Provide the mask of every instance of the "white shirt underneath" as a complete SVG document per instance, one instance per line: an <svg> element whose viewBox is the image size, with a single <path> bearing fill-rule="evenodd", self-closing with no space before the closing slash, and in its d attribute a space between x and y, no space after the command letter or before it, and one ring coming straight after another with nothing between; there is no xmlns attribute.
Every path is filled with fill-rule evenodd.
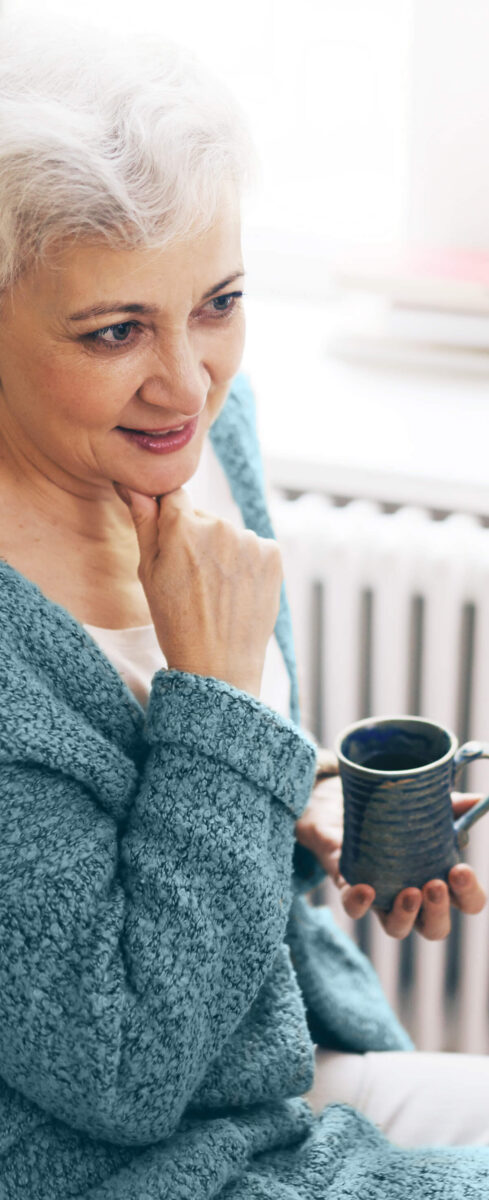
<svg viewBox="0 0 489 1200"><path fill-rule="evenodd" d="M168 665L158 641L153 624L120 629L105 628L84 624L86 630L98 644L142 705L146 707L152 680L154 673ZM194 475L184 486L194 508L213 513L229 521L239 528L246 528L241 512L233 498L228 480L208 437L204 444L197 470ZM290 681L283 657L274 635L271 635L266 651L260 696L262 702L289 719Z"/></svg>
<svg viewBox="0 0 489 1200"><path fill-rule="evenodd" d="M153 676L156 671L168 666L158 641L153 624L123 629L110 629L84 624L85 628L98 644L142 705L146 707ZM289 681L281 653L273 636L267 646L260 696L261 702L289 718Z"/></svg>

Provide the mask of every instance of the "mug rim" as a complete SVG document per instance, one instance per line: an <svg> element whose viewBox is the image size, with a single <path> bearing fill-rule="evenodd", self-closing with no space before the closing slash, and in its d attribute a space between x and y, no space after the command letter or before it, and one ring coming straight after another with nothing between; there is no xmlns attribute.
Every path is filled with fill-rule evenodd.
<svg viewBox="0 0 489 1200"><path fill-rule="evenodd" d="M424 773L437 769L453 757L458 747L458 738L449 728L427 718L406 714L368 717L352 723L339 732L334 741L334 752L339 762L354 770L364 772L371 776L379 776L389 778L394 777L415 776L420 773ZM450 746L448 751L441 757L430 763L418 767L395 770L385 770L367 767L360 763L355 763L344 755L341 750L341 744L348 735L356 730L370 726L376 727L395 721L399 722L403 721L426 726L428 725L447 734L450 738Z"/></svg>

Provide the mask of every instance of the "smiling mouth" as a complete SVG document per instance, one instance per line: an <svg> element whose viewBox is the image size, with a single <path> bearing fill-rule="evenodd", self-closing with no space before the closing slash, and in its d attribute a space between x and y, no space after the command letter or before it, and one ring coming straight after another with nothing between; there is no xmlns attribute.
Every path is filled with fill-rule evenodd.
<svg viewBox="0 0 489 1200"><path fill-rule="evenodd" d="M147 436L161 436L168 433L172 433L182 431L189 422L186 422L177 427L166 427L162 429L151 429L149 430L137 429L130 427L124 427L118 426L117 428L127 432L132 432L146 435Z"/></svg>

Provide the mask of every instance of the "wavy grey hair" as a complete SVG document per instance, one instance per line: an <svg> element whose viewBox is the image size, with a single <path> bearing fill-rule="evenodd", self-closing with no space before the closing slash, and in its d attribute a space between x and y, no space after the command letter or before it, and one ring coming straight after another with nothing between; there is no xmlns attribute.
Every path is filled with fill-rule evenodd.
<svg viewBox="0 0 489 1200"><path fill-rule="evenodd" d="M261 165L242 110L230 91L188 50L177 43L144 34L117 36L50 16L33 22L30 16L0 18L0 292L4 292L27 269L42 260L46 250L64 239L103 238L112 246L161 246L195 232L204 232L212 222L224 182L233 182L240 197L260 178Z"/></svg>

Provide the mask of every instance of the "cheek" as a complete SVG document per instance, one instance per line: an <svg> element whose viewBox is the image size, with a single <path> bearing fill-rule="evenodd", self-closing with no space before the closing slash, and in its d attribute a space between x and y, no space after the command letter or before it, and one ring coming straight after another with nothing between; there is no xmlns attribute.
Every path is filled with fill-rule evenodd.
<svg viewBox="0 0 489 1200"><path fill-rule="evenodd" d="M217 418L225 403L229 390L230 383L234 375L238 372L241 362L245 341L246 326L243 314L238 328L233 329L233 336L229 338L229 342L222 354L219 372L214 372L214 386L208 401L208 408L210 416L209 425L212 425Z"/></svg>
<svg viewBox="0 0 489 1200"><path fill-rule="evenodd" d="M227 331L227 337L221 340L215 357L214 366L215 375L219 382L230 380L234 374L238 371L244 349L246 332L245 312L238 312L232 324Z"/></svg>
<svg viewBox="0 0 489 1200"><path fill-rule="evenodd" d="M129 368L124 372L103 370L100 363L87 361L77 362L76 367L71 361L46 362L40 381L44 412L52 414L58 422L95 429L110 422L113 415L118 413L126 398L127 388L131 386L128 377L130 373Z"/></svg>

